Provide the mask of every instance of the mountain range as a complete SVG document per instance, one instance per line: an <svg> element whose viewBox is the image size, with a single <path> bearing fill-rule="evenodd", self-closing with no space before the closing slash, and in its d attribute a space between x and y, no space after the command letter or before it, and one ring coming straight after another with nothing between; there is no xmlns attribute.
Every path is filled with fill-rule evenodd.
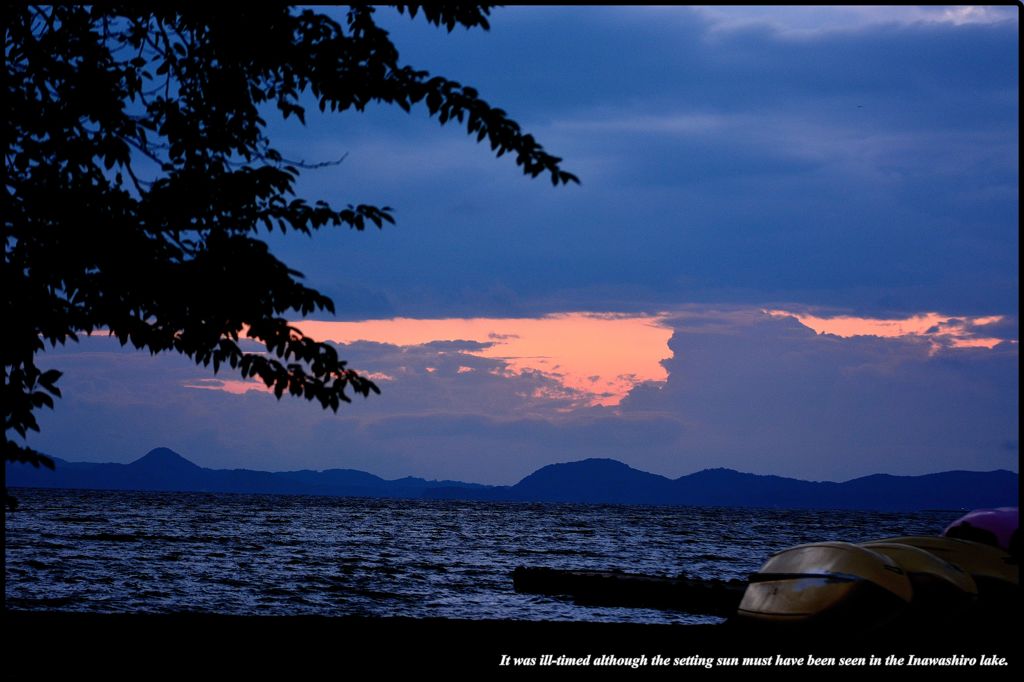
<svg viewBox="0 0 1024 682"><path fill-rule="evenodd" d="M572 503L885 510L964 509L1018 505L1019 474L1004 470L986 472L952 471L916 476L871 475L844 482L813 482L789 478L743 473L728 469L708 469L674 479L641 471L613 459L594 459L544 466L512 486L492 486L454 481L434 481L411 477L389 480L361 471L344 469L267 472L242 469L224 470L202 468L168 448L157 448L130 464L69 462L58 459L56 472L8 463L5 470L8 487L74 488L124 490L286 494L396 498L531 502L568 502Z"/></svg>
<svg viewBox="0 0 1024 682"><path fill-rule="evenodd" d="M243 469L224 470L203 468L167 448L157 448L129 464L70 462L55 457L56 470L36 469L23 465L7 463L7 485L13 487L29 487L121 490L320 495L330 496L420 498L427 489L441 487L449 490L481 488L485 486L454 481L429 481L419 478L408 477L395 480L386 480L369 473L350 469L333 469L322 471L302 470L286 472L268 472Z"/></svg>

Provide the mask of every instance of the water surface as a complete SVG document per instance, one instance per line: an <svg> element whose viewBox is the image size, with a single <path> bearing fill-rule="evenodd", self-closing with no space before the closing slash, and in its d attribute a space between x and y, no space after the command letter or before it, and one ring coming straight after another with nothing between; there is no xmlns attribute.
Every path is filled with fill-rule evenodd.
<svg viewBox="0 0 1024 682"><path fill-rule="evenodd" d="M299 614L437 617L481 619L566 620L714 623L716 618L649 609L580 606L556 597L515 594L510 573L519 565L571 569L612 569L656 575L739 579L758 569L771 553L796 544L828 540L861 541L896 535L935 534L962 512L883 513L877 512L391 500L294 496L23 489L16 492L22 508L6 516L5 595L7 608L108 612L212 612L236 614Z"/></svg>

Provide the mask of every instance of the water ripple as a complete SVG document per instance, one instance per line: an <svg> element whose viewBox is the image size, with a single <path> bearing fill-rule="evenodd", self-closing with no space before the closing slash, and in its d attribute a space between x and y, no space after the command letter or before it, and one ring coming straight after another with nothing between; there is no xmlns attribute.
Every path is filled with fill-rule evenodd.
<svg viewBox="0 0 1024 682"><path fill-rule="evenodd" d="M655 575L739 579L758 569L770 553L795 544L829 540L862 541L885 536L936 533L959 513L927 512L909 514L561 504L519 504L181 493L20 490L21 509L6 516L5 598L8 609L110 612L213 612L237 614L300 614L657 622L715 622L715 618L649 609L581 606L559 598L515 593L509 574L518 565L571 569L617 570Z"/></svg>

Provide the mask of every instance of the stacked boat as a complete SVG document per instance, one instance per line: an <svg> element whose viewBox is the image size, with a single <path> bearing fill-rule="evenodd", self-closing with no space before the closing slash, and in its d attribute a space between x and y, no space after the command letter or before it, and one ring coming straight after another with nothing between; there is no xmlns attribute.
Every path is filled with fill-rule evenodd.
<svg viewBox="0 0 1024 682"><path fill-rule="evenodd" d="M814 623L831 621L868 626L881 625L904 617L928 620L959 619L970 614L981 614L986 618L1016 609L1019 589L1019 537L1017 529L1017 507L975 511L949 526L942 536L916 536L885 538L862 543L828 542L796 546L772 555L760 570L752 575L737 610L741 617L760 621Z"/></svg>

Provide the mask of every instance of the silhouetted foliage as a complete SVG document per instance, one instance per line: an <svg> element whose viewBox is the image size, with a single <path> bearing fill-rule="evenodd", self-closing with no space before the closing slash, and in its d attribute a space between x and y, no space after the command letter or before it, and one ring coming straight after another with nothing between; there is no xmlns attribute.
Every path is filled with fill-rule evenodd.
<svg viewBox="0 0 1024 682"><path fill-rule="evenodd" d="M33 410L52 406L61 372L37 368L36 360L46 342L54 346L95 331L108 331L122 343L157 352L176 351L216 371L226 366L263 381L279 398L287 392L335 410L352 395L380 392L373 382L348 368L333 347L308 338L287 323L286 313L334 312L331 299L301 283L301 275L277 259L259 237L263 230L311 232L330 225L361 229L393 222L391 208L354 203L341 208L294 196L294 184L305 163L284 159L264 132L267 109L304 122L304 101L314 100L321 111L363 110L370 102L395 105L407 111L419 103L442 124L456 121L499 156L510 153L527 176L548 175L554 184L578 181L502 110L486 104L473 88L403 65L387 33L374 22L374 8L359 6L345 9L343 22L313 11L266 5L199 4L174 8L79 6L4 7L5 58L4 335L3 350L4 460L53 467L52 459L7 437L39 429ZM488 28L489 6L399 7L398 11L451 30L458 26ZM245 353L238 344L247 335L265 345L268 353Z"/></svg>

